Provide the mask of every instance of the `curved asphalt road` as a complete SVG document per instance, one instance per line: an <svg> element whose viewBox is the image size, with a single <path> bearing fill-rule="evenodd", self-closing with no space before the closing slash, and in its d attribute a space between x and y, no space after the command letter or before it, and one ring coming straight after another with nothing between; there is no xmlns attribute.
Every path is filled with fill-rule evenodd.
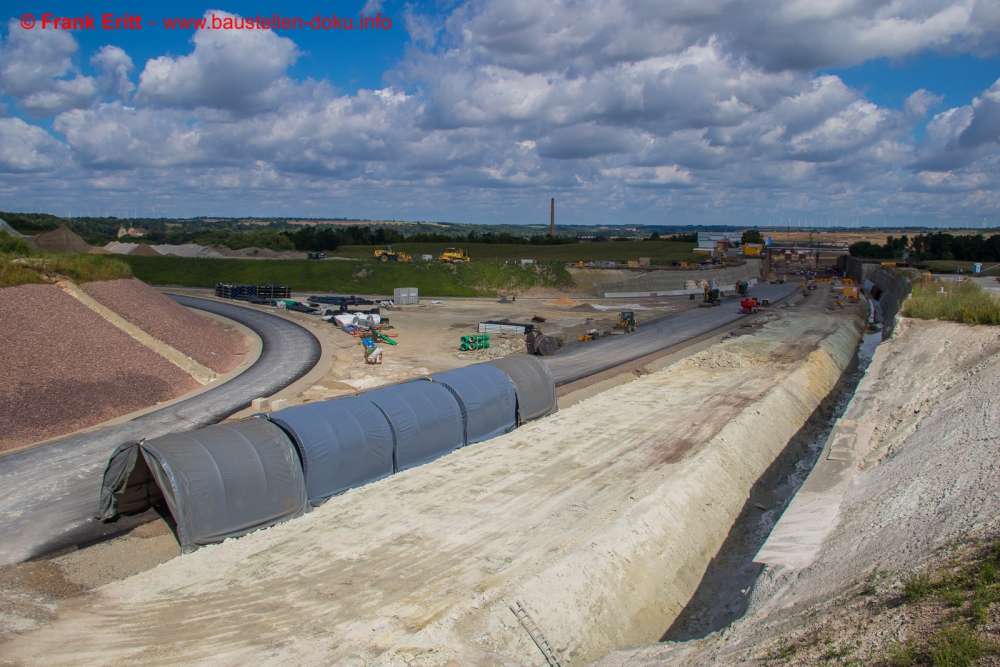
<svg viewBox="0 0 1000 667"><path fill-rule="evenodd" d="M603 338L587 343L573 344L553 357L543 358L552 372L557 387L620 365L685 341L736 321L745 316L739 310L739 297L723 298L721 306L710 308L700 308L639 323L639 327L631 334ZM758 299L767 298L773 303L796 292L797 286L792 284L769 284L752 287L749 295Z"/></svg>
<svg viewBox="0 0 1000 667"><path fill-rule="evenodd" d="M18 562L71 545L84 543L127 530L149 519L142 515L110 524L91 520L97 514L103 471L112 452L123 443L201 427L215 423L248 406L255 397L272 395L309 372L320 359L321 348L317 339L304 328L287 320L245 307L198 298L168 295L182 305L218 314L243 324L257 333L263 343L260 357L250 368L224 384L196 396L121 424L38 448L0 458L0 565Z"/></svg>

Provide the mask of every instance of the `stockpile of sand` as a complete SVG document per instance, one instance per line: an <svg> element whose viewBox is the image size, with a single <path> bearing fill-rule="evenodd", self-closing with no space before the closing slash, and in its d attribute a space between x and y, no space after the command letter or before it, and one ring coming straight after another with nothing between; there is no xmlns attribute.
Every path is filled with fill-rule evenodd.
<svg viewBox="0 0 1000 667"><path fill-rule="evenodd" d="M30 238L29 243L41 251L56 252L88 253L92 248L80 236L74 233L64 226L60 226L55 230Z"/></svg>
<svg viewBox="0 0 1000 667"><path fill-rule="evenodd" d="M185 308L139 280L133 278L118 280L87 283L81 286L87 294L145 332L189 356L193 359L219 373L229 372L239 364L247 348L243 336L233 330L226 329L212 320Z"/></svg>
<svg viewBox="0 0 1000 667"><path fill-rule="evenodd" d="M566 295L564 295L559 298L552 301L545 302L545 305L557 307L570 308L576 307L584 304L574 300Z"/></svg>
<svg viewBox="0 0 1000 667"><path fill-rule="evenodd" d="M128 254L131 256L137 256L158 257L163 256L147 243L140 243L133 251Z"/></svg>
<svg viewBox="0 0 1000 667"><path fill-rule="evenodd" d="M25 285L0 290L0 423L0 451L64 434L177 397L200 386L191 376L112 325L78 301L54 285Z"/></svg>

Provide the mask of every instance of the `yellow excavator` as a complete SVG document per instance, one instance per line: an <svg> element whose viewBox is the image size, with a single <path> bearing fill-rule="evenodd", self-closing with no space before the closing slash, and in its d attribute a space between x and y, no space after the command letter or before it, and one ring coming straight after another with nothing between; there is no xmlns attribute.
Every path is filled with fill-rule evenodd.
<svg viewBox="0 0 1000 667"><path fill-rule="evenodd" d="M395 251L393 246L385 246L384 248L375 250L373 255L375 259L384 262L392 261L403 262L413 262L413 257L412 256L400 251Z"/></svg>
<svg viewBox="0 0 1000 667"><path fill-rule="evenodd" d="M439 261L451 263L462 262L468 263L472 259L462 249L450 248L446 248L443 253L442 252L438 258Z"/></svg>

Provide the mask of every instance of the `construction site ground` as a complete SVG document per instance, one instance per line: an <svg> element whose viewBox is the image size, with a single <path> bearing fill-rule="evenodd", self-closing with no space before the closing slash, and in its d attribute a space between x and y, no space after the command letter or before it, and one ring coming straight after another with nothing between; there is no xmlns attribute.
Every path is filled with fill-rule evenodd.
<svg viewBox="0 0 1000 667"><path fill-rule="evenodd" d="M0 664L386 664L544 664L544 659L508 607L521 601L558 652L578 665L620 647L658 640L684 608L713 555L746 505L750 489L829 393L854 355L862 328L859 307L834 308L832 295L818 290L790 307L774 309L772 321L753 329L743 329L703 351L579 401L557 413L494 440L467 447L434 462L335 497L303 518L181 557L167 520L147 524L118 539L0 570ZM547 331L571 335L603 312L518 299L514 304L443 298L422 308L386 311L401 344L389 349L377 382L391 382L476 361L456 356L458 339L481 319L547 317ZM294 389L293 400L315 400L367 388L357 341L322 322L315 329L324 341L324 375ZM692 307L692 302L663 299L663 309ZM639 317L663 314L632 307ZM611 316L627 304L608 304Z"/></svg>
<svg viewBox="0 0 1000 667"><path fill-rule="evenodd" d="M524 337L520 335L491 335L491 348L466 352L459 350L461 336L478 333L478 322L496 320L531 324L534 316L545 318L544 322L534 324L544 332L561 337L570 346L587 344L576 339L590 329L611 330L621 310L633 310L639 322L697 307L698 302L680 298L665 298L634 300L609 300L569 296L555 292L541 297L518 297L514 302L502 302L495 298L421 298L419 305L393 309L381 308L381 315L393 327L384 332L394 336L397 346L381 343L384 353L382 365L366 364L360 339L312 315L268 307L254 306L272 314L288 318L304 326L319 339L323 347L323 359L312 373L275 396L293 405L338 397L499 357L525 353ZM169 292L206 298L211 292L195 289L163 288ZM250 415L253 411L249 409L232 416L237 419ZM304 301L308 294L293 294L294 299ZM366 310L376 306L355 306L351 310Z"/></svg>

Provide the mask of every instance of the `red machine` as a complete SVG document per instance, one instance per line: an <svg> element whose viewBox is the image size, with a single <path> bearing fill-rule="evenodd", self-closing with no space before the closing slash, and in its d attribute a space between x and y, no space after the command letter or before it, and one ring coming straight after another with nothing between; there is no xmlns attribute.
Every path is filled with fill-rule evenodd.
<svg viewBox="0 0 1000 667"><path fill-rule="evenodd" d="M741 312L745 314L756 313L758 312L758 302L756 298L745 298L740 301Z"/></svg>

